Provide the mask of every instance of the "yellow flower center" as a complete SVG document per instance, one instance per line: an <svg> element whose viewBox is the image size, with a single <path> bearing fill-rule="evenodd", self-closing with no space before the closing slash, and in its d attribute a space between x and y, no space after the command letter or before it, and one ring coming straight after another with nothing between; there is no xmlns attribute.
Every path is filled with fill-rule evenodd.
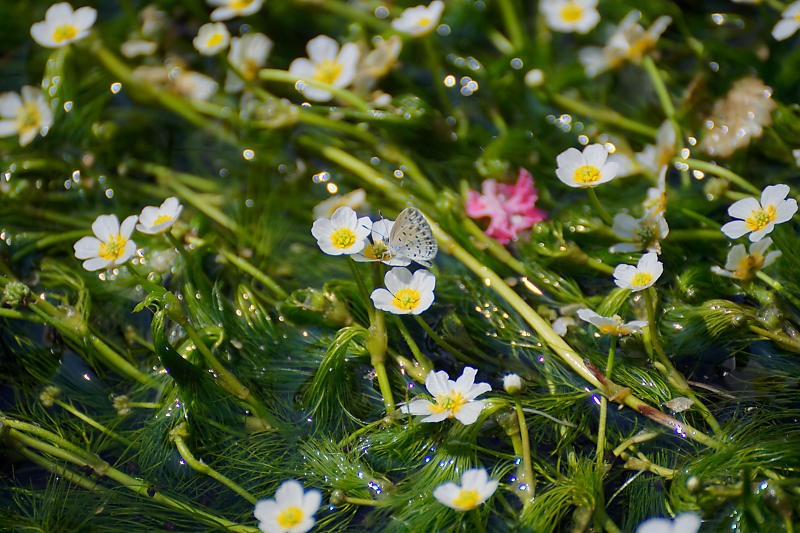
<svg viewBox="0 0 800 533"><path fill-rule="evenodd" d="M414 309L419 305L420 299L420 294L416 289L404 288L394 294L393 305L399 309L408 310Z"/></svg>
<svg viewBox="0 0 800 533"><path fill-rule="evenodd" d="M606 335L610 334L611 335L617 335L621 332L616 326L609 324L605 324L598 327L599 333Z"/></svg>
<svg viewBox="0 0 800 533"><path fill-rule="evenodd" d="M769 205L766 209L762 208L753 210L750 215L745 221L749 230L754 231L760 230L766 226L776 218L777 213L773 205Z"/></svg>
<svg viewBox="0 0 800 533"><path fill-rule="evenodd" d="M124 252L127 241L121 234L118 234L113 236L107 241L101 243L98 249L98 256L106 260L117 260Z"/></svg>
<svg viewBox="0 0 800 533"><path fill-rule="evenodd" d="M602 176L598 168L592 165L584 165L576 169L573 178L576 183L590 184L596 182L601 179Z"/></svg>
<svg viewBox="0 0 800 533"><path fill-rule="evenodd" d="M570 1L565 4L561 9L561 16L564 21L570 23L576 22L581 19L583 14L583 10L581 6L576 2Z"/></svg>
<svg viewBox="0 0 800 533"><path fill-rule="evenodd" d="M343 66L338 62L334 60L325 60L317 66L317 69L313 77L314 80L332 85L338 78L343 70Z"/></svg>
<svg viewBox="0 0 800 533"><path fill-rule="evenodd" d="M224 40L224 36L220 33L215 33L208 39L206 44L208 48L214 47L221 44Z"/></svg>
<svg viewBox="0 0 800 533"><path fill-rule="evenodd" d="M451 411L447 418L452 418L453 414L459 410L467 401L459 391L452 391L451 393L439 395L436 398L436 403L431 407L435 413L441 413L447 411Z"/></svg>
<svg viewBox="0 0 800 533"><path fill-rule="evenodd" d="M360 253L365 257L369 259L377 261L378 260L382 261L387 259L391 256L388 252L388 247L383 240L374 243L374 244L366 246L365 249Z"/></svg>
<svg viewBox="0 0 800 533"><path fill-rule="evenodd" d="M41 115L38 106L33 102L28 102L22 106L17 114L16 121L17 130L20 131L33 128L37 128L41 121Z"/></svg>
<svg viewBox="0 0 800 533"><path fill-rule="evenodd" d="M230 9L239 10L247 8L251 3L252 5L253 0L231 0L228 5Z"/></svg>
<svg viewBox="0 0 800 533"><path fill-rule="evenodd" d="M78 32L77 28L70 24L65 24L57 27L54 31L52 37L55 42L59 43L70 40L75 38Z"/></svg>
<svg viewBox="0 0 800 533"><path fill-rule="evenodd" d="M733 272L735 277L743 280L748 279L753 276L753 271L758 270L763 266L765 259L764 255L759 254L755 255L747 255L738 262L737 269Z"/></svg>
<svg viewBox="0 0 800 533"><path fill-rule="evenodd" d="M416 25L422 28L424 28L428 26L432 21L432 19L431 18L426 16L421 18L417 20Z"/></svg>
<svg viewBox="0 0 800 533"><path fill-rule="evenodd" d="M161 214L163 215L159 215L153 222L153 225L158 225L169 221L173 219L173 217L172 216Z"/></svg>
<svg viewBox="0 0 800 533"><path fill-rule="evenodd" d="M278 513L277 520L278 524L283 528L291 528L296 526L303 520L303 511L299 508L295 506L291 506Z"/></svg>
<svg viewBox="0 0 800 533"><path fill-rule="evenodd" d="M452 505L458 509L467 510L475 509L479 503L479 498L477 490L464 490L462 489L457 497L452 501Z"/></svg>
<svg viewBox="0 0 800 533"><path fill-rule="evenodd" d="M644 286L650 283L653 278L652 274L645 272L639 272L633 276L630 282L632 286L639 287Z"/></svg>
<svg viewBox="0 0 800 533"><path fill-rule="evenodd" d="M356 241L356 235L353 231L348 228L341 228L334 232L331 236L331 240L334 247L339 248L348 248L354 245Z"/></svg>

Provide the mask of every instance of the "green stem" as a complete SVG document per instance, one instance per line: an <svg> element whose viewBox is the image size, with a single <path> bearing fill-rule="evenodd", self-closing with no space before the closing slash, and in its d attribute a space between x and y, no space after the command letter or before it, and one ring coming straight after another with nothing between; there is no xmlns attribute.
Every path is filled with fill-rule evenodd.
<svg viewBox="0 0 800 533"><path fill-rule="evenodd" d="M653 138L657 138L657 129L635 121L624 116L615 111L588 104L560 93L550 93L549 97L553 103L570 111L577 114L586 116L600 122L612 125Z"/></svg>
<svg viewBox="0 0 800 533"><path fill-rule="evenodd" d="M650 78L658 97L659 101L666 116L670 121L674 121L675 109L667 88L661 75L653 60L649 55L645 55L642 59L641 63L643 67L648 74Z"/></svg>
<svg viewBox="0 0 800 533"><path fill-rule="evenodd" d="M606 439L605 435L606 431L607 413L607 399L603 396L601 399L600 413L597 442L596 459L598 467L602 467L604 463L604 450ZM608 379L612 379L612 374L617 336L611 335L610 344L605 374Z"/></svg>
<svg viewBox="0 0 800 533"><path fill-rule="evenodd" d="M29 460L48 470L54 474L88 490L96 490L102 488L95 482L73 471L46 459L38 454L25 447L18 447L16 451Z"/></svg>
<svg viewBox="0 0 800 533"><path fill-rule="evenodd" d="M444 75L439 54L434 40L435 36L432 33L424 36L420 39L424 48L428 66L431 71L433 85L443 108L446 115L453 115L453 109L444 84Z"/></svg>
<svg viewBox="0 0 800 533"><path fill-rule="evenodd" d="M370 294L358 269L358 265L352 258L348 258L347 262L351 270L354 279L361 295L364 301L370 323L374 321L375 310L371 299Z"/></svg>
<svg viewBox="0 0 800 533"><path fill-rule="evenodd" d="M223 248L218 251L230 263L259 281L269 288L280 299L284 299L289 295L281 288L279 284L266 274L243 258L226 249Z"/></svg>
<svg viewBox="0 0 800 533"><path fill-rule="evenodd" d="M607 514L604 508L598 506L595 510L595 514L599 519L601 524L605 531L609 533L623 533L620 529Z"/></svg>
<svg viewBox="0 0 800 533"><path fill-rule="evenodd" d="M218 481L238 494L250 503L255 504L258 499L232 480L215 470L205 463L196 459L189 448L186 444L182 436L175 434L178 431L173 431L173 440L180 454L187 464L193 469Z"/></svg>
<svg viewBox="0 0 800 533"><path fill-rule="evenodd" d="M134 444L126 438L107 428L87 415L79 411L72 405L57 399L53 402L58 405L73 415L91 426L112 438L119 441L128 446Z"/></svg>
<svg viewBox="0 0 800 533"><path fill-rule="evenodd" d="M394 323L398 329L412 353L417 363L421 368L422 371L426 374L433 369L433 364L430 359L421 352L417 344L413 339L400 316L393 315L392 318Z"/></svg>
<svg viewBox="0 0 800 533"><path fill-rule="evenodd" d="M50 248L54 245L66 241L74 241L86 235L87 229L80 229L71 231L49 234L37 240L22 247L12 255L11 260L16 261L35 250L39 250L45 248Z"/></svg>
<svg viewBox="0 0 800 533"><path fill-rule="evenodd" d="M304 123L321 127L348 134L365 142L374 145L377 141L374 135L355 125L339 120L335 120L326 116L318 114L300 107L298 118Z"/></svg>
<svg viewBox="0 0 800 533"><path fill-rule="evenodd" d="M521 51L525 45L525 34L520 24L521 17L517 12L511 0L499 0L498 4L504 24L514 47L514 51Z"/></svg>
<svg viewBox="0 0 800 533"><path fill-rule="evenodd" d="M684 159L679 157L673 159L673 162L683 163L693 168L727 179L741 188L760 197L761 191L744 178L728 169L713 163L691 158Z"/></svg>
<svg viewBox="0 0 800 533"><path fill-rule="evenodd" d="M7 318L23 320L33 322L38 322L40 323L44 321L37 315L16 310L17 309L0 308L0 317Z"/></svg>
<svg viewBox="0 0 800 533"><path fill-rule="evenodd" d="M528 494L528 499L523 503L526 508L533 500L535 493L535 479L533 475L530 446L529 435L524 413L519 399L515 399L515 407L519 425L521 444L526 490Z"/></svg>
<svg viewBox="0 0 800 533"><path fill-rule="evenodd" d="M481 518L480 512L477 508L468 512L477 532L478 533L486 533L486 529L484 524Z"/></svg>
<svg viewBox="0 0 800 533"><path fill-rule="evenodd" d="M770 331L766 329L753 325L748 325L749 330L763 337L770 339L796 351L800 351L800 341L792 339L791 337Z"/></svg>
<svg viewBox="0 0 800 533"><path fill-rule="evenodd" d="M762 271L757 269L756 276L765 283L783 296L788 300L796 307L800 310L800 301L794 296L779 282Z"/></svg>
<svg viewBox="0 0 800 533"><path fill-rule="evenodd" d="M393 397L387 371L383 360L380 361L373 359L373 366L376 373L380 389L387 414L391 414L395 411L396 407ZM381 323L385 331L383 312L384 311L376 310L375 315L376 320L375 321L376 324ZM378 327L374 330L377 331Z"/></svg>
<svg viewBox="0 0 800 533"><path fill-rule="evenodd" d="M377 501L369 499L346 496L344 498L345 502L350 504L364 506L369 506L376 507L380 505Z"/></svg>
<svg viewBox="0 0 800 533"><path fill-rule="evenodd" d="M266 81L274 81L288 83L295 85L300 82L315 88L329 92L344 102L349 104L360 111L368 111L370 108L369 104L349 90L336 87L330 84L321 82L311 78L302 77L284 70L272 69L263 69L259 71L259 79Z"/></svg>
<svg viewBox="0 0 800 533"><path fill-rule="evenodd" d="M596 191L594 187L589 187L587 191L591 202L593 206L598 213L605 224L610 226L613 225L613 219L604 207L600 201L597 195Z"/></svg>
<svg viewBox="0 0 800 533"><path fill-rule="evenodd" d="M668 239L673 242L704 240L726 240L727 238L720 230L710 230L696 229L694 230L675 230L669 232Z"/></svg>
<svg viewBox="0 0 800 533"><path fill-rule="evenodd" d="M437 333L424 320L420 315L413 315L415 319L433 341L441 347L452 354L456 359L467 362L471 364L478 365L476 360L468 356L453 346Z"/></svg>
<svg viewBox="0 0 800 533"><path fill-rule="evenodd" d="M351 22L358 22L373 29L379 34L387 30L387 24L370 13L352 6L348 3L336 0L298 0L298 3L305 3L310 5L309 9L315 10L318 9L324 9L332 13L340 16Z"/></svg>

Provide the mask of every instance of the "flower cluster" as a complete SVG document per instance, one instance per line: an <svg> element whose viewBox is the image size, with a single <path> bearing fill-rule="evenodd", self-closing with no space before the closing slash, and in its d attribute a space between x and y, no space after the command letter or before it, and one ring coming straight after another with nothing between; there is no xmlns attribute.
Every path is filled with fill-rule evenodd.
<svg viewBox="0 0 800 533"><path fill-rule="evenodd" d="M83 267L88 271L94 271L113 266L121 265L128 261L136 252L136 244L131 238L134 229L146 234L160 234L170 229L181 213L182 207L177 198L171 197L163 202L160 207L148 206L144 208L139 216L133 215L127 217L120 223L116 215L99 215L92 225L93 236L83 237L74 244L74 253L76 258L84 260Z"/></svg>

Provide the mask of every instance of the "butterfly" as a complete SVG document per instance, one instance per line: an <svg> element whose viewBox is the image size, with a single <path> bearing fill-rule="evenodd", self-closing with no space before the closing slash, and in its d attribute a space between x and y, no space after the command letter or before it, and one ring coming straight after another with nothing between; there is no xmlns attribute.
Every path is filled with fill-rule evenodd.
<svg viewBox="0 0 800 533"><path fill-rule="evenodd" d="M398 216L393 225L388 238L388 253L393 257L401 257L415 261L421 265L429 268L438 251L438 246L430 226L420 211L413 207L406 207Z"/></svg>

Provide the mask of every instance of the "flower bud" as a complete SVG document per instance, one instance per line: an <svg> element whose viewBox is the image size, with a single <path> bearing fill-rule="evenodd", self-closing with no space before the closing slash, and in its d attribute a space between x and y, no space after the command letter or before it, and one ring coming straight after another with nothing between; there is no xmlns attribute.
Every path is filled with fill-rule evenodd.
<svg viewBox="0 0 800 533"><path fill-rule="evenodd" d="M30 293L29 288L23 283L16 281L8 282L3 289L2 297L2 301L12 307L15 307L21 304Z"/></svg>
<svg viewBox="0 0 800 533"><path fill-rule="evenodd" d="M51 407L61 394L61 390L59 387L50 385L44 388L39 397L40 400L45 407Z"/></svg>
<svg viewBox="0 0 800 533"><path fill-rule="evenodd" d="M522 391L523 385L521 377L517 374L513 373L508 373L503 378L503 386L506 392L513 395L520 393Z"/></svg>

